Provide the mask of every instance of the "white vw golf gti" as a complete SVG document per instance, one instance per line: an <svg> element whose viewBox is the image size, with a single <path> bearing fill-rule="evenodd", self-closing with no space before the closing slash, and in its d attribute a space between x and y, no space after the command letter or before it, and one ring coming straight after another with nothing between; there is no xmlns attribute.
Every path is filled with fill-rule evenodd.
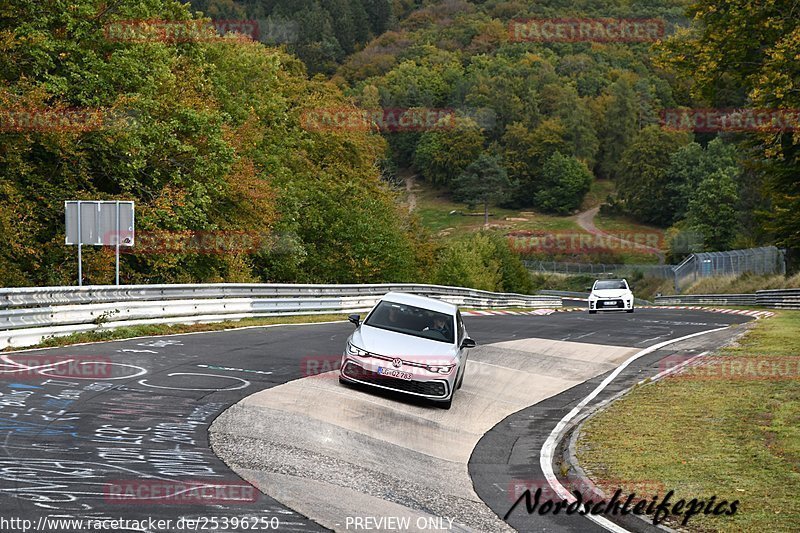
<svg viewBox="0 0 800 533"><path fill-rule="evenodd" d="M373 308L362 323L359 314L348 317L357 328L349 338L342 358L339 380L344 383L356 383L430 399L446 409L450 409L455 391L463 382L469 348L475 347L475 342L468 337L458 307L435 299L403 293L388 293Z"/></svg>

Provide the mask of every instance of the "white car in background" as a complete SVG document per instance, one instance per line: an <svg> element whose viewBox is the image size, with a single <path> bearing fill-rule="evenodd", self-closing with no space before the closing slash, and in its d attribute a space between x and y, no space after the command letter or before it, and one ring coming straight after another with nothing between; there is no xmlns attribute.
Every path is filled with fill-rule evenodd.
<svg viewBox="0 0 800 533"><path fill-rule="evenodd" d="M624 310L629 313L634 313L634 297L631 288L625 279L617 280L596 280L588 297L589 313L594 314L598 311L603 311Z"/></svg>

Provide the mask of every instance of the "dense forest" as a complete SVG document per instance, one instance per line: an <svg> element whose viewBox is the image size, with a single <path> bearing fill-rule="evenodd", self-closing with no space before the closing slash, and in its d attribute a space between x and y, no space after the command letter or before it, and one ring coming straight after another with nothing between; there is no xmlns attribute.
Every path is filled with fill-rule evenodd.
<svg viewBox="0 0 800 533"><path fill-rule="evenodd" d="M797 137L792 130L701 132L663 127L663 110L686 108L798 108L800 22L782 1L726 2L723 10L710 0L593 1L339 0L121 0L111 3L99 0L12 0L0 6L0 126L0 285L73 284L75 251L63 245L63 200L120 199L137 201L137 229L142 239L198 232L247 235L249 245L219 253L147 249L123 256L123 282L262 281L337 282L428 281L499 290L528 291L530 278L501 235L485 231L458 242L437 243L396 198L397 173L410 168L429 183L471 203L479 199L561 215L574 213L595 179L612 179L616 187L603 209L668 229L673 238L688 232L702 235L699 251L768 244L800 248L800 187ZM514 38L513 21L535 17L659 19L665 33L656 42L533 42ZM449 126L397 133L355 128L314 131L302 123L310 110L449 109L454 117ZM209 38L110 39L109 27L136 21L202 22L210 20L256 20L260 31L253 39L231 33ZM22 128L9 119L22 113L65 113L75 109L99 112L108 119L88 127ZM113 255L106 249L85 250L85 283L109 283L113 278Z"/></svg>
<svg viewBox="0 0 800 533"><path fill-rule="evenodd" d="M767 83L755 65L763 58L749 57L753 75L707 70L738 46L737 54L759 55L749 50L777 47L776 54L792 44L780 40L797 30L798 21L782 15L777 1L762 8L742 8L716 13L711 2L688 6L681 2L471 2L455 0L420 9L352 56L339 69L334 79L362 106L451 107L465 112L457 129L388 137L397 166L414 166L426 180L459 191L458 176L484 152L496 156L510 177L506 204L566 215L580 206L593 178L612 179L617 191L604 208L669 230L673 238L683 232L701 235L697 251L722 250L774 242L794 247L799 228L773 208L792 199L786 180L771 182L777 175L757 164L771 153L764 141L776 148L792 145L792 131L754 136L735 132L701 133L663 128L663 111L678 108L784 107L771 86L756 99L760 87L746 85ZM537 17L598 17L655 18L664 21L664 38L654 42L519 42L508 29L511 21ZM724 24L736 22L752 30L734 34ZM477 108L491 121L472 120ZM790 77L769 81L791 85ZM738 42L718 42L728 35ZM691 29L686 15L697 19ZM719 43L713 54L708 43ZM726 67L736 72L737 62Z"/></svg>

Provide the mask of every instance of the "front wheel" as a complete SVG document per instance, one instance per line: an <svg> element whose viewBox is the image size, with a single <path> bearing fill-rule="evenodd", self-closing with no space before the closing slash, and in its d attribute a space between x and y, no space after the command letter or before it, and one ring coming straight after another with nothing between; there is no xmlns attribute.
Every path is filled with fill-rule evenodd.
<svg viewBox="0 0 800 533"><path fill-rule="evenodd" d="M589 310L589 314L595 314L598 312L595 310Z"/></svg>
<svg viewBox="0 0 800 533"><path fill-rule="evenodd" d="M453 395L451 395L451 397L447 400L443 402L438 402L438 405L441 409L448 410L451 408L453 399Z"/></svg>
<svg viewBox="0 0 800 533"><path fill-rule="evenodd" d="M634 313L634 309L629 309L625 311L628 313Z"/></svg>

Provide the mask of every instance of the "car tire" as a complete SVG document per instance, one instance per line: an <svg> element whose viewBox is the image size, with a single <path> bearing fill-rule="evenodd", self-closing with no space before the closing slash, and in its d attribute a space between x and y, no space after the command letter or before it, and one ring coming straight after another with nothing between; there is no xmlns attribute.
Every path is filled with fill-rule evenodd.
<svg viewBox="0 0 800 533"><path fill-rule="evenodd" d="M460 377L458 380L456 387L457 391L459 389L461 389L463 382L465 370L463 371L462 372Z"/></svg>
<svg viewBox="0 0 800 533"><path fill-rule="evenodd" d="M442 402L438 402L438 406L442 409L444 410L448 410L451 408L453 399L453 395L451 395L451 397L447 400Z"/></svg>
<svg viewBox="0 0 800 533"><path fill-rule="evenodd" d="M634 309L630 309L626 310L627 312L628 313L634 313Z"/></svg>
<svg viewBox="0 0 800 533"><path fill-rule="evenodd" d="M595 310L589 310L589 314L595 314L598 312Z"/></svg>

